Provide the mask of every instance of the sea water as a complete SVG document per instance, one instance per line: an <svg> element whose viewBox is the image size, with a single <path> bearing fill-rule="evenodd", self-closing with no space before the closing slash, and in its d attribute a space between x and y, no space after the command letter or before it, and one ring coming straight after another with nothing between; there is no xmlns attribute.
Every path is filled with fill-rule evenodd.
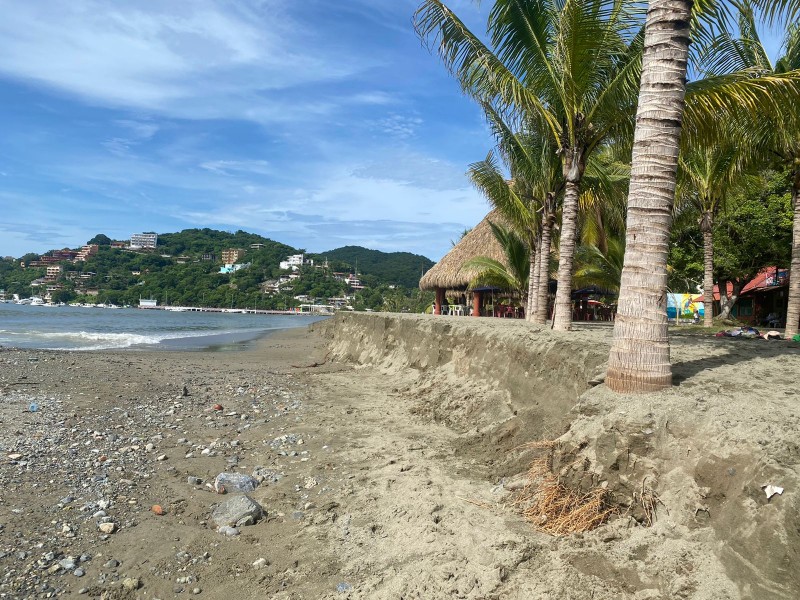
<svg viewBox="0 0 800 600"><path fill-rule="evenodd" d="M201 350L223 350L241 348L272 331L305 326L326 317L304 315L282 315L243 313L187 312L133 308L117 309L62 306L56 307L21 305L0 303L0 346L33 349L79 350L126 349Z"/></svg>

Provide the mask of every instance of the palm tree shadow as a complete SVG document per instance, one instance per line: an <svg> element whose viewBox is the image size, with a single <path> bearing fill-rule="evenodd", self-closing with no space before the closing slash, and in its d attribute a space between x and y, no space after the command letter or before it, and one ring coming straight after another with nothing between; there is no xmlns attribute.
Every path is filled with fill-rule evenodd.
<svg viewBox="0 0 800 600"><path fill-rule="evenodd" d="M695 359L677 362L672 364L673 385L678 386L693 378L703 371L745 362L758 358L774 358L782 356L793 356L800 357L800 345L790 342L778 340L767 341L762 339L718 338L704 335L675 334L671 336L671 346L679 352L682 345L691 345L695 348L699 345L707 347L711 350L727 349L726 354L714 354Z"/></svg>

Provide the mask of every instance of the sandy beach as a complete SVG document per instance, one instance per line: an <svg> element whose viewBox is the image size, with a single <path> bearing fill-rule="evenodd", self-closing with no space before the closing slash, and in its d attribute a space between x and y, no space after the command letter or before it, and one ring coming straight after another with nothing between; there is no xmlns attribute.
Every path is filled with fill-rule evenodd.
<svg viewBox="0 0 800 600"><path fill-rule="evenodd" d="M610 327L595 327L560 335L512 320L357 314L265 337L255 349L233 352L96 352L0 351L0 597L217 598L469 598L648 599L796 598L800 595L798 503L800 447L796 384L800 379L800 350L796 344L678 334L673 337L674 388L646 397L620 397L599 385L610 341ZM513 504L522 476L535 459L544 459L561 482L577 491L605 488L613 515L605 525L584 533L556 537L536 530ZM242 495L213 484L220 473L247 474L259 485L246 494L264 510L255 523L219 532L219 506ZM769 498L762 487L769 483L784 489Z"/></svg>

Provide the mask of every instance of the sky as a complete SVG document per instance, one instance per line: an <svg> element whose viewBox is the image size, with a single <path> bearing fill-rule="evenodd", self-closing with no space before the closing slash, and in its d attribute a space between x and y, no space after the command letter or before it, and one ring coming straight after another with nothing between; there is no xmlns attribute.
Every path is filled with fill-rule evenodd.
<svg viewBox="0 0 800 600"><path fill-rule="evenodd" d="M469 163L485 158L493 142L476 105L465 97L438 58L422 46L411 25L417 0L201 0L185 1L0 0L0 257L79 246L100 232L119 240L144 230L163 233L198 227L253 232L315 253L351 244L387 251L408 251L439 259L466 228L476 225L489 207L464 176ZM480 32L489 9L461 0L449 4L470 25Z"/></svg>
<svg viewBox="0 0 800 600"><path fill-rule="evenodd" d="M140 231L173 232L188 228L241 229L316 253L351 244L386 251L411 251L438 261L464 229L476 225L489 206L464 175L470 163L483 159L493 144L478 107L465 97L439 60L421 44L410 23L419 0L69 0L0 0L0 239L0 257L81 245L100 232L121 241ZM484 31L490 2L452 0L447 3L475 33Z"/></svg>

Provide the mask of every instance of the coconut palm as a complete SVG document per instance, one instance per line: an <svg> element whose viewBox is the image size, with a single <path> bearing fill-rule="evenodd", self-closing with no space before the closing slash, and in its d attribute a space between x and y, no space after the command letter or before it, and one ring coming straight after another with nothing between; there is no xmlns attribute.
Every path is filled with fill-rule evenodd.
<svg viewBox="0 0 800 600"><path fill-rule="evenodd" d="M699 225L703 236L704 256L704 327L711 327L713 323L713 233L716 216L724 208L728 195L733 188L745 180L748 155L746 146L734 143L731 139L719 139L715 144L694 144L684 147L680 154L677 193L676 202L680 205L692 205L699 216Z"/></svg>
<svg viewBox="0 0 800 600"><path fill-rule="evenodd" d="M528 288L528 279L530 270L529 249L523 240L511 229L489 221L493 234L503 250L506 260L506 264L491 258L483 256L476 257L465 262L461 268L465 270L478 270L478 274L472 280L470 287L491 286L511 292L521 298L524 304L527 298Z"/></svg>
<svg viewBox="0 0 800 600"><path fill-rule="evenodd" d="M789 339L797 334L800 323L800 125L796 110L782 116L780 120L767 119L761 121L760 133L764 134L759 146L766 151L765 156L772 156L789 174L792 188L793 232L785 337ZM720 35L714 48L713 59L709 61L709 68L717 71L739 69L746 69L763 74L782 74L800 70L800 25L794 23L788 27L782 45L782 55L773 65L759 37L752 5L745 4L740 7L738 23L738 38L726 31Z"/></svg>
<svg viewBox="0 0 800 600"><path fill-rule="evenodd" d="M456 76L465 92L479 100L496 106L501 113L511 112L524 118L540 120L560 155L562 172L565 181L560 234L558 279L554 323L556 329L569 329L571 322L571 292L579 197L588 159L597 149L610 140L629 136L632 130L635 100L639 77L642 41L640 3L629 0L528 0L497 0L490 13L487 28L492 50L473 34L441 0L424 0L415 16L415 26L420 36L436 47L447 68Z"/></svg>
<svg viewBox="0 0 800 600"><path fill-rule="evenodd" d="M524 130L517 132L512 130L491 106L484 104L484 110L497 140L498 150L512 178L508 181L500 170L494 153L490 153L485 160L474 163L469 167L468 174L475 185L524 238L530 250L530 266L528 298L525 317L530 321L544 323L547 316L547 292L552 228L555 220L557 199L564 187L559 158L555 147L546 136L542 135L541 124L534 121L527 123Z"/></svg>
<svg viewBox="0 0 800 600"><path fill-rule="evenodd" d="M667 261L672 208L675 192L681 133L685 118L688 125L697 127L701 124L700 115L718 112L717 120L743 111L768 114L798 93L792 77L771 76L754 78L751 73L739 73L687 85L690 40L692 31L703 32L693 17L693 8L713 20L723 14L726 4L712 0L649 0L642 63L642 75L636 119L628 208L625 261L606 382L611 389L622 392L648 392L670 386L672 381L666 311ZM771 19L782 13L796 14L800 8L800 0L753 1ZM716 86L717 92L704 95L698 94L693 105L690 92L693 85L698 93Z"/></svg>

